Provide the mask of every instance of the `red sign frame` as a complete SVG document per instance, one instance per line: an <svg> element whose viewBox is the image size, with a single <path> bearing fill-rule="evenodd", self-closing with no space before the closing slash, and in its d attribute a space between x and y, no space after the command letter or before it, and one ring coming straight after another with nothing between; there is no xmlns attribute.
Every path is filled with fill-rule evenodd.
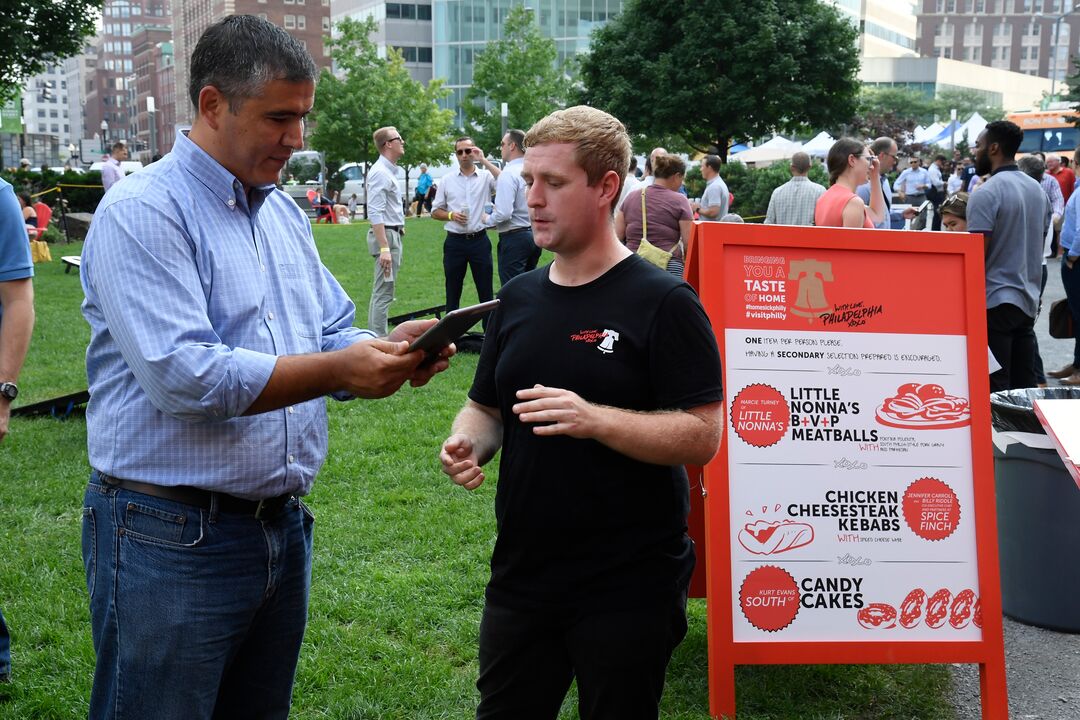
<svg viewBox="0 0 1080 720"><path fill-rule="evenodd" d="M725 247L742 246L759 253L787 249L863 251L897 253L896 261L932 261L931 255L954 255L961 259L961 307L949 323L967 337L967 364L970 398L987 398L987 402L971 402L971 458L974 486L974 521L979 587L983 617L981 641L801 642L734 642L734 611L731 599L733 576L728 467L729 423L725 423L725 438L719 454L704 468L703 492L692 488L692 514L700 523L690 531L698 542L699 564L696 580L700 587L700 572L704 568L708 612L710 715L734 719L736 710L735 665L771 664L972 663L980 665L982 717L995 720L1008 718L990 418L983 249L980 236L951 233L892 232L856 229L698 223L687 252L686 279L695 287L712 322L723 357L727 358L725 340L726 299L724 293ZM911 292L930 292L929 288L912 285Z"/></svg>

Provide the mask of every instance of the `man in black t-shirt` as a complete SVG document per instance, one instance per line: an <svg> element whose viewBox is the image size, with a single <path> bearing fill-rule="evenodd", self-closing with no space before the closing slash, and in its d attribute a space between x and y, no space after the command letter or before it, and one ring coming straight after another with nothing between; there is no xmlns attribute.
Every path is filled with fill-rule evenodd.
<svg viewBox="0 0 1080 720"><path fill-rule="evenodd" d="M706 464L719 448L722 424L720 357L708 318L690 286L630 253L615 237L611 214L629 163L630 143L622 124L606 113L585 106L549 114L529 131L523 173L536 244L555 253L553 264L513 278L500 292L501 304L490 320L473 387L439 456L445 472L459 485L473 490L485 480L481 466L502 449L495 505L498 530L480 633L479 718L556 718L572 679L577 678L581 718L656 719L669 657L686 632L686 589L694 564L693 546L686 534L689 491L683 463Z"/></svg>

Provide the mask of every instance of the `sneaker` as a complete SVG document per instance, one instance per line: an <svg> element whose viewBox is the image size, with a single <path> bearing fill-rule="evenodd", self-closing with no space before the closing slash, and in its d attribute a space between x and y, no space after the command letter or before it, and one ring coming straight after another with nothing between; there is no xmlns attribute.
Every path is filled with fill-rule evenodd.
<svg viewBox="0 0 1080 720"><path fill-rule="evenodd" d="M1073 365L1068 365L1059 370L1046 373L1048 377L1060 379L1069 377L1077 372Z"/></svg>

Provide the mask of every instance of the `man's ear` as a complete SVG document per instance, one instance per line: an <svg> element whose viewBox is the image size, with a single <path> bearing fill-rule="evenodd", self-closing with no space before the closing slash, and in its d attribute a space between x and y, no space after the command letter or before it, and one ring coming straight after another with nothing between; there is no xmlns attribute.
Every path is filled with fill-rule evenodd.
<svg viewBox="0 0 1080 720"><path fill-rule="evenodd" d="M619 176L615 171L609 169L600 180L600 184L602 193L600 200L601 205L610 206L618 196L620 191Z"/></svg>
<svg viewBox="0 0 1080 720"><path fill-rule="evenodd" d="M202 88L199 94L199 100L198 115L206 122L208 126L215 130L219 130L222 115L230 111L228 99L215 87L210 84Z"/></svg>

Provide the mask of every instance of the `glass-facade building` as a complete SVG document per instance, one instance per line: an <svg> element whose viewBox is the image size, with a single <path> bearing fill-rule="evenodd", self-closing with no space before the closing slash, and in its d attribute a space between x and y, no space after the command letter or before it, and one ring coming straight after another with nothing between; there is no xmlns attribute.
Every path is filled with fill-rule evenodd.
<svg viewBox="0 0 1080 720"><path fill-rule="evenodd" d="M615 17L623 8L623 0L433 0L433 46L434 76L444 78L451 93L444 105L456 111L457 125L465 124L461 107L472 80L475 57L491 41L501 39L504 21L513 6L523 6L530 9L543 34L555 41L560 65L568 58L587 51L593 30Z"/></svg>

